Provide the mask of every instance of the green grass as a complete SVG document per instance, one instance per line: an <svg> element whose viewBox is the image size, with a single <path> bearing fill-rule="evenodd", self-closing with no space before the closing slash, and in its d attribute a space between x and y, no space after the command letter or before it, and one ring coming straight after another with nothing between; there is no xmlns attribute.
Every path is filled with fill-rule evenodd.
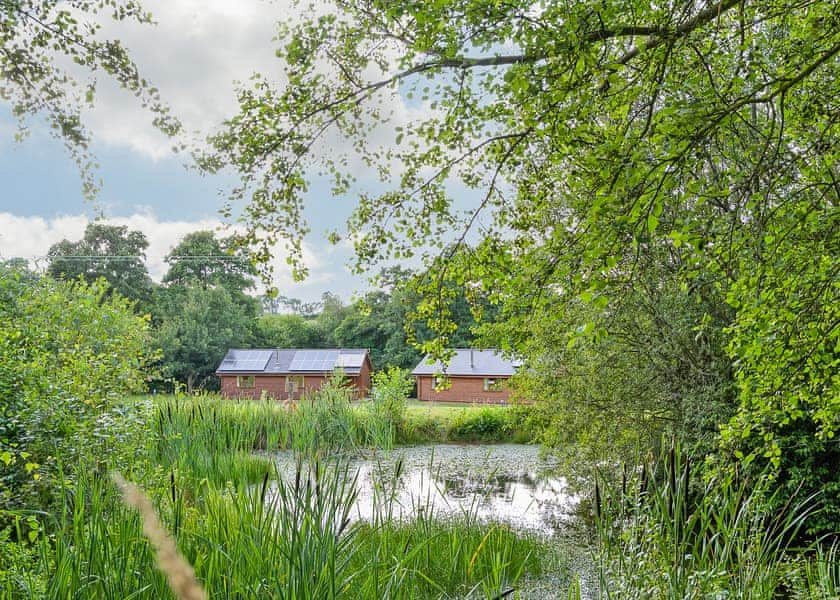
<svg viewBox="0 0 840 600"><path fill-rule="evenodd" d="M438 402L422 401L415 399L409 399L406 404L407 408L409 412L442 417L450 416L453 411L460 411L464 410L469 411L478 409L484 405L470 403L452 402Z"/></svg>
<svg viewBox="0 0 840 600"><path fill-rule="evenodd" d="M289 407L272 400L233 400L210 394L198 396L157 396L135 401L146 402L151 398L156 408L155 422L161 437L171 438L166 447L172 456L161 456L159 461L167 467L178 466L188 462L196 463L191 468L202 476L223 481L226 477L217 457L227 452L286 449L329 452L357 450L363 448L390 448L395 444L508 442L529 443L534 435L523 427L522 410L497 406L409 402L399 422L395 424L376 412L372 402L351 402L345 391L329 387ZM261 478L261 471L255 468L251 470L256 479ZM201 448L202 452L187 452L190 446Z"/></svg>
<svg viewBox="0 0 840 600"><path fill-rule="evenodd" d="M125 411L142 430L130 437L134 446L111 465L88 468L97 461L77 465L56 483L62 503L55 513L38 515L43 530L23 530L16 538L26 540L28 531L35 533L33 542L12 542L8 533L0 532L0 598L148 599L172 598L134 510L126 507L107 475L107 468L120 467L125 477L146 488L162 520L212 598L274 598L286 600L349 599L494 598L524 577L535 577L562 564L555 550L541 538L515 532L505 525L480 523L472 514L440 519L427 505L411 520L393 520L395 489L377 488L377 508L370 523L351 520L356 488L341 451L392 444L397 431L383 428L381 416L363 404L351 403L341 391L329 387L290 409L271 401L230 401L216 396L135 398L127 402ZM283 479L269 457L253 451L291 448L301 457L295 475ZM458 407L447 424L482 423L487 410Z"/></svg>
<svg viewBox="0 0 840 600"><path fill-rule="evenodd" d="M798 535L818 507L815 497L798 504L789 502L781 511L770 508L776 505L772 488L761 481L746 481L735 476L696 482L698 472L676 446L672 447L657 464L644 466L638 476L623 480L620 488L596 488L595 501L601 595L617 599L739 598L761 600L780 598L836 598L840 585L840 569L837 565L837 542L827 550L818 544L805 548L797 547Z"/></svg>
<svg viewBox="0 0 840 600"><path fill-rule="evenodd" d="M160 515L211 598L314 600L346 599L493 598L517 583L523 575L537 576L548 568L558 568L557 555L542 539L517 534L506 526L481 524L468 514L456 520L438 520L428 506L416 519L398 522L389 518L393 509L384 493L383 502L370 524L350 520L355 491L354 477L341 462L300 462L296 474L284 480L275 472L276 488L272 490L267 477L255 487L235 489L210 483L170 483L166 479L144 482L153 493ZM33 597L93 599L165 599L173 597L155 563L154 555L142 534L138 514L122 505L112 484L107 479L80 472L74 485L64 490L65 508L51 538L42 537L36 546L40 555L29 582L18 581L16 592ZM14 598L10 584L0 597Z"/></svg>

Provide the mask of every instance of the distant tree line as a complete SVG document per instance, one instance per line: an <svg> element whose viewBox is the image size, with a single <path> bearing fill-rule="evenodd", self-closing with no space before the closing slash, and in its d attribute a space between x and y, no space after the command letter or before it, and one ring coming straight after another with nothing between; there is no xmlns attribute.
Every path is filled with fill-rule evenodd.
<svg viewBox="0 0 840 600"><path fill-rule="evenodd" d="M92 283L101 279L108 283L110 292L133 301L137 313L150 315L153 348L159 352L155 389L168 389L177 383L191 390L198 388L213 389L219 385L213 373L229 347L308 348L356 347L369 349L375 370L390 367L413 368L423 356L416 344L436 337L424 320L410 317L416 310L421 297L407 285L417 274L395 266L384 270L378 279L381 287L348 304L332 292L324 292L319 302L306 302L283 295L255 297L256 270L246 255L235 247L230 239L217 237L212 231L198 231L188 234L164 257L169 267L160 284L153 283L145 264L146 238L143 232L95 221L88 225L81 241L63 240L50 248L47 273L55 279ZM452 317L458 325L447 341L453 347L470 346L476 321L464 294L453 288Z"/></svg>

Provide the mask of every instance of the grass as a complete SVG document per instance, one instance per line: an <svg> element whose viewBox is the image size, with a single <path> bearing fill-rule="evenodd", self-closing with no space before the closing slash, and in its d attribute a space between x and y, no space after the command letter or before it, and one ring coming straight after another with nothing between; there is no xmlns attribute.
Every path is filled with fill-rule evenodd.
<svg viewBox="0 0 840 600"><path fill-rule="evenodd" d="M189 489L165 481L147 481L162 521L177 540L178 548L193 567L209 598L272 598L288 600L342 599L493 598L515 585L524 574L538 575L546 568L556 568L555 555L541 539L515 533L505 526L480 524L468 514L454 520L437 519L430 507L413 520L394 521L387 491L372 521L355 523L350 517L355 493L354 476L342 462L320 462L300 462L294 476L284 480L275 472L252 488L235 488L207 483ZM65 509L52 537L39 539L39 559L28 587L15 589L32 597L64 598L141 599L173 598L163 574L157 570L155 555L142 535L139 515L119 501L119 491L106 479L80 472L75 484L65 490ZM10 586L0 596L15 597Z"/></svg>
<svg viewBox="0 0 840 600"><path fill-rule="evenodd" d="M826 550L819 542L800 549L796 544L807 520L817 508L816 498L798 504L789 504L779 511L769 508L775 505L772 489L761 482L744 481L736 476L695 482L698 472L675 445L655 465L644 465L637 476L623 479L621 487L607 488L596 487L595 502L601 596L611 598L689 599L694 598L737 598L761 600L780 598L836 598L840 582L836 543Z"/></svg>
<svg viewBox="0 0 840 600"><path fill-rule="evenodd" d="M409 402L397 424L377 413L372 402L352 402L344 389L329 387L289 407L272 400L233 400L214 395L190 396L156 396L152 401L157 408L155 421L160 437L168 439L164 450L170 454L157 457L166 468L179 468L192 461L190 468L202 476L219 481L228 479L229 464L232 459L255 450L291 449L302 451L318 449L325 452L352 451L364 448L391 448L394 444L503 442L528 443L535 436L523 426L522 413L511 407L476 405ZM264 471L255 460L249 468L251 482L260 478ZM138 402L151 402L148 396ZM197 445L195 453L187 447Z"/></svg>
<svg viewBox="0 0 840 600"><path fill-rule="evenodd" d="M487 405L482 405L470 403L454 402L436 402L422 401L415 399L409 399L406 403L407 412L411 413L422 414L427 416L444 417L444 418L451 417L453 412L462 411L473 411Z"/></svg>
<svg viewBox="0 0 840 600"><path fill-rule="evenodd" d="M341 393L329 388L290 409L271 401L236 402L212 396L140 398L126 407L146 429L114 464L147 491L163 525L211 598L346 599L496 598L524 577L536 577L562 563L546 541L499 524L480 523L472 513L453 518L440 517L427 505L411 520L393 520L395 491L380 489L374 517L369 523L352 520L355 479L341 457L343 451L392 444L400 431L384 428L385 422L365 404L353 404ZM0 599L22 598L173 599L165 576L157 570L155 552L143 536L140 515L122 503L119 491L106 475L108 466L100 464L98 470L79 465L59 481L61 505L52 515L38 514L42 529L27 543L16 543L0 530ZM253 451L292 448L303 456L294 477L283 479L270 459ZM487 410L459 407L440 434L444 436L484 415Z"/></svg>

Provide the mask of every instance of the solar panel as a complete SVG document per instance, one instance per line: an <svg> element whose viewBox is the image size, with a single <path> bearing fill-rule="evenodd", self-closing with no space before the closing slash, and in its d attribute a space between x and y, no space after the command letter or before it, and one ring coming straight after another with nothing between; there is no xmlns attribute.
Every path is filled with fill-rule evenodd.
<svg viewBox="0 0 840 600"><path fill-rule="evenodd" d="M364 354L359 353L357 354L341 354L335 362L335 368L343 367L341 368L359 368L362 366L364 359Z"/></svg>
<svg viewBox="0 0 840 600"><path fill-rule="evenodd" d="M227 370L240 371L264 371L273 354L273 350L231 350L221 365Z"/></svg>
<svg viewBox="0 0 840 600"><path fill-rule="evenodd" d="M328 371L332 370L339 355L338 350L299 350L295 354L289 368L292 371Z"/></svg>

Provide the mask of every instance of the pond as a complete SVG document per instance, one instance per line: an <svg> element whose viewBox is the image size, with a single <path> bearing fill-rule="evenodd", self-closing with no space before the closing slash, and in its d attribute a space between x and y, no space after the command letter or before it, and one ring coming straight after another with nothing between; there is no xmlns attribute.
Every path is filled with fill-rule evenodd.
<svg viewBox="0 0 840 600"><path fill-rule="evenodd" d="M412 518L419 510L432 511L439 516L470 514L481 520L490 520L507 523L515 528L549 534L555 533L568 524L577 501L576 497L568 492L565 479L556 475L556 464L540 457L539 447L515 444L468 445L438 444L434 445L405 447L350 460L350 473L358 472L358 498L354 512L357 518L370 520L378 497L382 498L382 489L394 494L393 514L395 518ZM293 454L283 452L275 455L281 473L294 474L295 460Z"/></svg>
<svg viewBox="0 0 840 600"><path fill-rule="evenodd" d="M394 491L394 518L412 518L419 510L432 511L439 516L469 514L481 520L504 522L516 528L548 534L556 533L568 525L578 498L568 491L565 479L556 475L556 466L552 461L541 459L538 446L507 444L481 445L456 445L441 444L397 448L388 453L380 453L350 460L350 473L358 472L358 498L354 513L358 519L371 519L376 499L382 497L382 489ZM281 473L294 474L295 458L291 453L280 453L275 457Z"/></svg>
<svg viewBox="0 0 840 600"><path fill-rule="evenodd" d="M561 545L572 569L583 578L584 597L594 597L586 584L589 569L587 553L573 531L578 497L570 491L565 479L559 475L556 462L541 457L539 446L508 444L476 445L437 444L396 448L388 453L380 452L350 459L349 470L351 476L357 473L357 499L353 514L356 519L371 519L377 505L382 505L383 489L393 494L393 519L410 519L422 511L433 511L436 518L467 514L479 520L505 523L516 529L536 533ZM556 598L560 590L565 595L565 584L552 577L528 582L529 598ZM288 480L294 477L296 460L292 452L280 452L275 455L279 473Z"/></svg>
<svg viewBox="0 0 840 600"><path fill-rule="evenodd" d="M433 511L436 518L467 514L479 520L505 523L516 529L536 533L561 549L570 570L580 577L583 598L596 598L588 552L576 531L577 519L574 515L579 498L569 490L566 480L559 475L557 462L541 457L539 446L509 444L471 445L438 444L395 448L390 452L379 452L349 460L349 474L357 474L357 499L353 514L356 519L370 520L385 495L393 495L392 514L395 519L411 519L421 511ZM562 573L548 573L539 578L520 581L523 597L535 600L547 600L566 596L568 581ZM281 452L274 455L280 475L289 482L294 476L297 460L292 452Z"/></svg>

